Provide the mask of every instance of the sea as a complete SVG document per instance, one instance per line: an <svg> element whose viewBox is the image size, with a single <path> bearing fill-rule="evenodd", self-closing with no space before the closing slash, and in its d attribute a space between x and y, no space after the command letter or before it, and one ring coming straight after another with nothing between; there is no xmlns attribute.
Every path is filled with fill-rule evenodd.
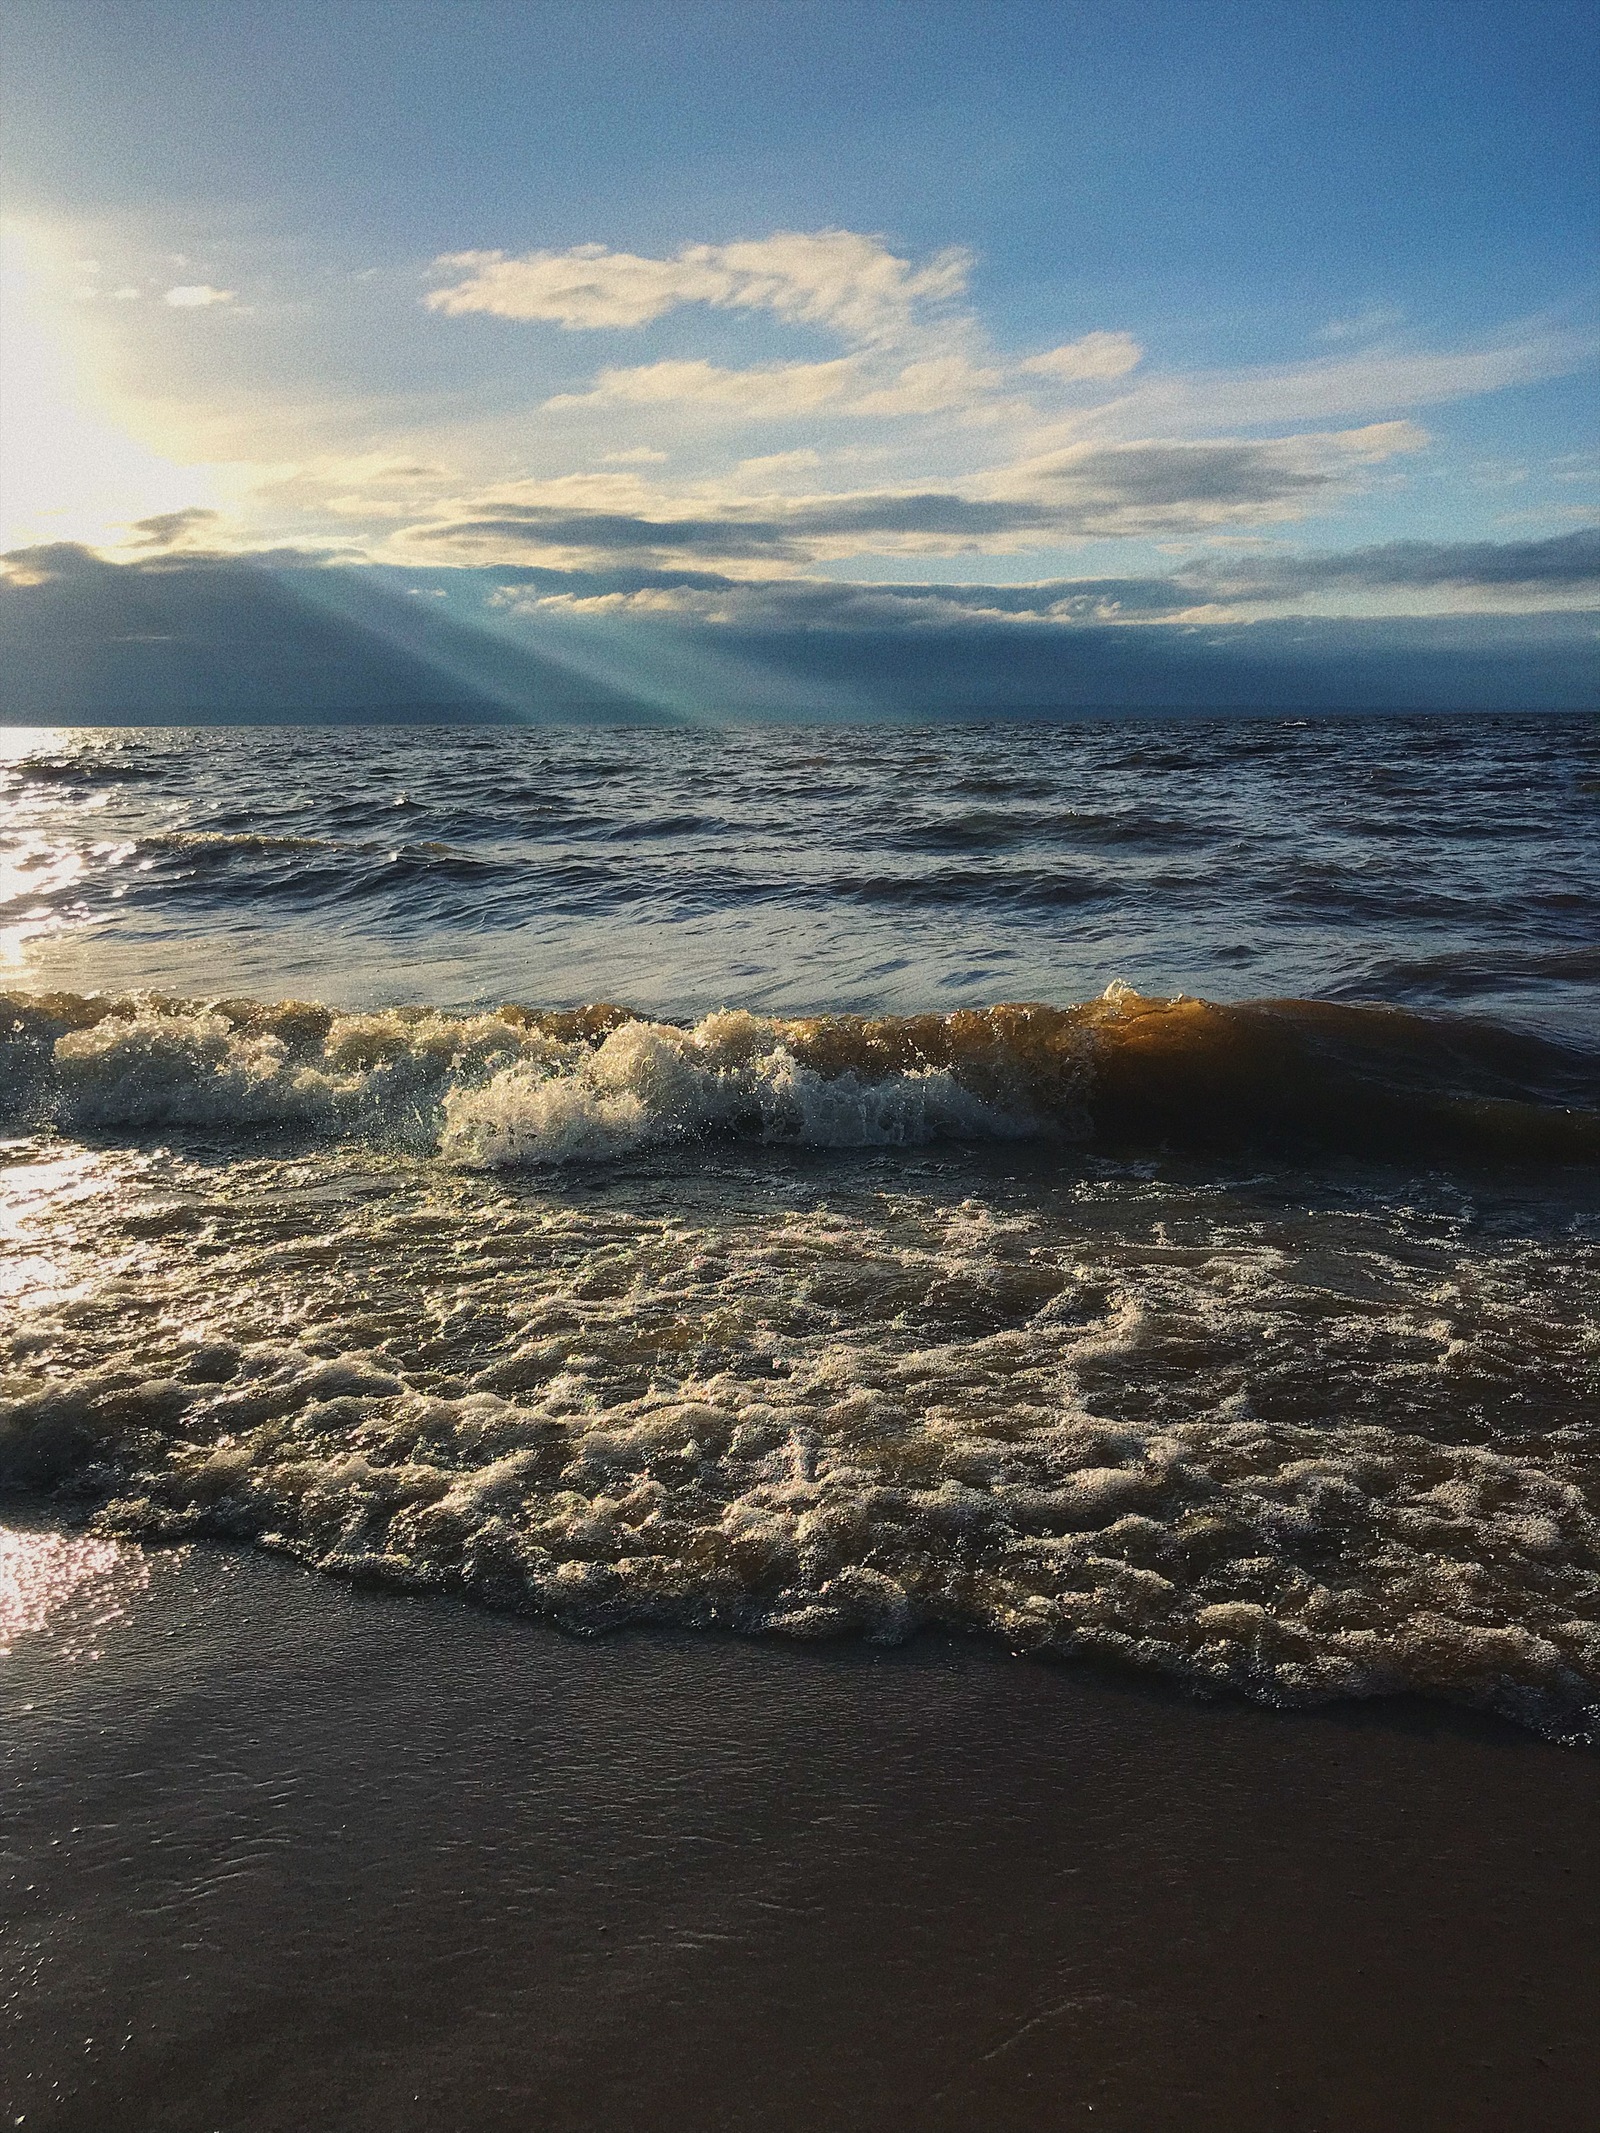
<svg viewBox="0 0 1600 2133"><path fill-rule="evenodd" d="M329 1575L544 1617L583 1637L631 1623L897 1644L931 1629L1050 1660L1092 1660L1278 1706L1408 1692L1479 1706L1570 1744L1600 1742L1600 721L1590 717L1367 717L846 726L110 728L0 731L0 1486L33 1522L12 1594L131 1579L160 1546L274 1551Z"/></svg>

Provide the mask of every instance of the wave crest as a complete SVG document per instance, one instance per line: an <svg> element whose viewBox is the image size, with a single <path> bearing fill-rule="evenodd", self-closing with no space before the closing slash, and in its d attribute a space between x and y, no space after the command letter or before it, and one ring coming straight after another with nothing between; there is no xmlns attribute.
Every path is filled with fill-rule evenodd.
<svg viewBox="0 0 1600 2133"><path fill-rule="evenodd" d="M1353 1149L1450 1147L1469 1154L1600 1160L1600 1070L1572 1050L1479 1022L1301 1000L1222 1005L1188 998L1152 999L1115 984L1099 1000L1060 1007L1028 1002L928 1016L778 1018L725 1009L688 1026L648 1019L606 1002L572 1010L450 1014L416 1006L345 1015L318 1003L177 999L159 995L0 994L0 1066L11 1116L77 1130L184 1128L370 1133L484 1169L604 1159L709 1134L816 1147L913 1147L933 1140L1095 1136L1114 1143L1205 1147L1282 1140Z"/></svg>

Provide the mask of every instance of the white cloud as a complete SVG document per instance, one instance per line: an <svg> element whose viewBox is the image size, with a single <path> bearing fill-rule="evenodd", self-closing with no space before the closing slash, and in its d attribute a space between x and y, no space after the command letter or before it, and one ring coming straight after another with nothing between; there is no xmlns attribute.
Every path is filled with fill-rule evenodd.
<svg viewBox="0 0 1600 2133"><path fill-rule="evenodd" d="M1132 336L1124 332L1096 331L1022 362L1019 367L1024 372L1068 382L1117 378L1132 370L1142 359L1144 350Z"/></svg>
<svg viewBox="0 0 1600 2133"><path fill-rule="evenodd" d="M1004 379L1000 369L975 365L963 354L953 353L911 362L898 369L894 375L856 396L846 411L860 417L972 412L981 411Z"/></svg>
<svg viewBox="0 0 1600 2133"><path fill-rule="evenodd" d="M605 462L612 465L655 464L665 463L670 456L667 452L648 446L640 446L612 452L604 455Z"/></svg>
<svg viewBox="0 0 1600 2133"><path fill-rule="evenodd" d="M744 420L780 420L819 413L855 418L891 417L981 410L1004 379L1001 370L976 366L964 355L955 352L888 366L854 355L820 362L732 368L694 359L603 370L587 392L554 396L544 406L559 411L625 405L692 410Z"/></svg>
<svg viewBox="0 0 1600 2133"><path fill-rule="evenodd" d="M963 303L971 260L957 249L918 263L855 231L783 232L742 243L691 245L666 258L586 246L514 257L491 251L453 254L437 263L455 277L425 300L437 311L542 320L573 329L645 326L680 304L753 311L832 331L844 345L833 358L732 364L678 353L645 363L607 366L581 388L545 401L546 411L591 423L607 462L620 465L614 428L622 410L639 411L642 452L679 439L663 425L693 425L697 439L742 424L887 423L882 445L912 484L939 466L947 483L961 466L979 494L1013 493L1017 481L1042 480L1059 492L1067 463L1046 463L1081 446L1239 439L1269 429L1328 429L1572 371L1589 351L1577 336L1535 324L1486 346L1442 352L1359 343L1393 323L1377 311L1333 325L1326 335L1351 344L1307 361L1183 376L1142 371L1145 352L1130 332L1099 328L1028 357L1003 357ZM1287 513L1297 472L1305 488L1350 486L1353 446L1328 446L1315 468L1279 454L1267 516ZM987 471L977 464L973 441L986 429L1004 440ZM1236 495L1226 511L1247 513L1251 500Z"/></svg>
<svg viewBox="0 0 1600 2133"><path fill-rule="evenodd" d="M813 470L822 464L822 455L812 448L801 448L795 450L745 458L738 462L737 472L741 475L757 479Z"/></svg>
<svg viewBox="0 0 1600 2133"><path fill-rule="evenodd" d="M1072 418L1075 432L1096 424L1147 433L1343 419L1390 413L1499 390L1570 373L1592 356L1595 347L1574 334L1536 326L1517 336L1479 347L1448 351L1378 349L1299 364L1149 379L1094 412Z"/></svg>
<svg viewBox="0 0 1600 2133"><path fill-rule="evenodd" d="M844 230L775 233L767 238L723 245L691 245L669 258L651 258L589 245L512 257L496 251L444 255L435 265L463 271L462 278L429 294L426 304L444 314L485 313L502 318L553 323L571 330L642 327L678 305L697 303L727 309L764 309L793 322L830 327L858 346L902 337L919 307L944 303L964 292L971 261L965 250L950 248L919 266L891 251L880 239Z"/></svg>
<svg viewBox="0 0 1600 2133"><path fill-rule="evenodd" d="M1394 306L1370 306L1358 314L1329 321L1317 331L1315 338L1326 341L1369 340L1404 323L1404 313Z"/></svg>
<svg viewBox="0 0 1600 2133"><path fill-rule="evenodd" d="M662 621L742 628L893 628L984 624L1039 626L1053 623L1116 620L1117 606L1094 593L1079 595L1071 587L1052 588L1060 597L1040 599L1035 605L1001 605L983 596L986 589L854 584L804 579L754 578L711 587L685 584L593 593L503 591L494 604L520 617Z"/></svg>
<svg viewBox="0 0 1600 2133"><path fill-rule="evenodd" d="M777 418L808 413L845 397L862 375L857 358L848 357L820 363L773 365L741 369L716 366L704 360L670 360L644 366L604 369L587 393L558 395L545 403L547 409L560 410L612 405L691 407L727 411L745 418Z"/></svg>
<svg viewBox="0 0 1600 2133"><path fill-rule="evenodd" d="M200 309L229 304L235 300L235 291L218 288L208 283L176 285L166 290L163 300L170 307L181 309Z"/></svg>

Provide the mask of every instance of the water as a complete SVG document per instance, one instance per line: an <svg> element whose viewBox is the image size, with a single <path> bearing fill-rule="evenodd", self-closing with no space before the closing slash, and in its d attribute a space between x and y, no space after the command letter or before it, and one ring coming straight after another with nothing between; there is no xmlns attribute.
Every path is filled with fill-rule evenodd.
<svg viewBox="0 0 1600 2133"><path fill-rule="evenodd" d="M1592 719L1430 719L841 729L331 729L0 734L7 873L0 875L0 948L43 983L322 998L343 1006L423 1000L435 1005L572 1004L604 997L674 1017L717 1009L915 1011L1020 999L1083 1000L1119 979L1146 993L1374 1000L1478 1014L1593 1040L1600 1028L1600 731Z"/></svg>
<svg viewBox="0 0 1600 2133"><path fill-rule="evenodd" d="M6 763L4 1126L0 1477L106 1537L220 1537L285 1551L338 1573L461 1592L588 1629L652 1619L803 1637L963 1628L1049 1655L1087 1651L1283 1703L1414 1688L1492 1707L1563 1740L1600 1734L1600 734L1585 719L823 729L12 733Z"/></svg>

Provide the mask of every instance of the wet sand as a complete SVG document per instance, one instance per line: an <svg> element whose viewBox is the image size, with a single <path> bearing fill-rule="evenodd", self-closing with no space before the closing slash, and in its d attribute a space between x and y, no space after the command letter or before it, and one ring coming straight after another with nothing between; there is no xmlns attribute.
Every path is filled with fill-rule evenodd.
<svg viewBox="0 0 1600 2133"><path fill-rule="evenodd" d="M1588 2130L1600 2081L1600 1760L1449 1709L1400 1702L1291 1714L1196 1700L1157 1684L931 1641L893 1652L635 1633L580 1643L530 1621L331 1583L270 1559L188 1550L152 1557L150 1583L82 1654L60 1627L21 1635L0 1669L5 1777L4 2123L55 2129L584 2133L917 2133L1115 2128L1133 2133Z"/></svg>

